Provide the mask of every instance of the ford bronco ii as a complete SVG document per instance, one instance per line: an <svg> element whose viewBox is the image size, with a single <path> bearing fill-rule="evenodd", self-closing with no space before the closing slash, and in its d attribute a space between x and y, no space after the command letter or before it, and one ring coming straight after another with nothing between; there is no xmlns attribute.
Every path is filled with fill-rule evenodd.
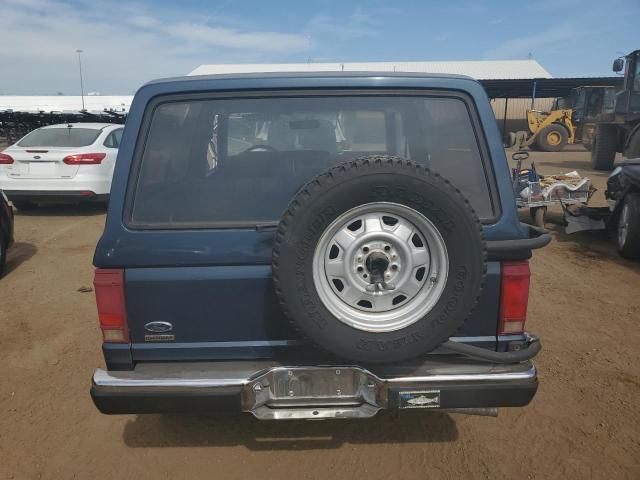
<svg viewBox="0 0 640 480"><path fill-rule="evenodd" d="M95 371L90 392L99 411L112 414L193 411L245 411L263 419L371 417L383 409L427 408L492 414L496 407L528 405L537 390L537 375L531 360L540 350L540 340L525 331L532 250L550 242L547 232L518 222L507 160L489 100L480 84L466 77L383 73L286 73L251 75L187 77L150 82L136 93L124 131L114 175L105 229L95 251L95 289L106 367Z"/></svg>

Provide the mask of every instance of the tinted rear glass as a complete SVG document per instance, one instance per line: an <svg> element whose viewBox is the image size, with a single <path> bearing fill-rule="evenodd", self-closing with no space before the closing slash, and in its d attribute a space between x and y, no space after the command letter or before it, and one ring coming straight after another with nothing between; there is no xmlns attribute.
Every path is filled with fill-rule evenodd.
<svg viewBox="0 0 640 480"><path fill-rule="evenodd" d="M47 128L35 130L24 137L17 145L21 147L81 147L91 145L97 138L101 131L96 129L82 128L73 127L71 128Z"/></svg>
<svg viewBox="0 0 640 480"><path fill-rule="evenodd" d="M386 154L400 156L428 166L453 182L470 200L481 218L491 218L494 214L486 175L467 104L462 99L446 97L325 96L321 97L258 98L201 100L165 103L157 106L152 115L134 195L131 224L172 226L187 225L214 226L222 224L255 223L277 221L300 186L330 166L368 154Z"/></svg>

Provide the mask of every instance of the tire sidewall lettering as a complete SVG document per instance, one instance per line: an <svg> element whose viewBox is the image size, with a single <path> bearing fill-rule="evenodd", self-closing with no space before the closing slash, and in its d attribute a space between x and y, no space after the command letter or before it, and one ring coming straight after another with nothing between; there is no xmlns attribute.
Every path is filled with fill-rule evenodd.
<svg viewBox="0 0 640 480"><path fill-rule="evenodd" d="M406 205L420 212L436 223L441 231L451 232L456 228L456 224L450 217L450 216L439 207L431 200L417 192L409 191L405 188L401 187L391 187L380 185L372 188L371 199L372 202L385 202L383 201L398 203Z"/></svg>
<svg viewBox="0 0 640 480"><path fill-rule="evenodd" d="M305 234L296 249L295 274L297 287L301 300L301 304L305 311L308 317L318 329L322 329L326 327L328 322L319 311L315 301L315 294L313 282L309 277L312 267L309 260L313 255L313 249L315 246L315 241L320 234L332 220L332 216L336 216L336 208L330 205L323 209L313 220L305 230Z"/></svg>

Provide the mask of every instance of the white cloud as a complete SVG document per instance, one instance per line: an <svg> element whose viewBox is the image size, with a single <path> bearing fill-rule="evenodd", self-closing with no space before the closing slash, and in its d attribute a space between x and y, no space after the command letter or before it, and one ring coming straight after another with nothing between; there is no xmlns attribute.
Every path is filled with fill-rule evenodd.
<svg viewBox="0 0 640 480"><path fill-rule="evenodd" d="M357 8L354 13L345 17L330 16L325 14L317 15L311 19L308 26L308 30L311 35L319 37L330 37L342 41L348 41L374 35L379 32L377 20L368 14Z"/></svg>
<svg viewBox="0 0 640 480"><path fill-rule="evenodd" d="M142 5L131 2L113 9L113 4L84 0L78 0L73 4L63 0L0 0L3 42L0 42L0 64L4 70L0 78L0 94L48 94L60 91L69 94L78 93L78 77L76 49L83 48L83 68L86 88L107 93L131 94L142 84L154 78L185 74L203 63L255 62L264 61L265 55L275 55L278 60L283 60L306 50L309 41L304 34L257 31L244 27L229 27L229 22L216 18L206 23L193 12L163 11L154 7L152 12Z"/></svg>
<svg viewBox="0 0 640 480"><path fill-rule="evenodd" d="M530 52L540 51L546 48L560 44L564 41L574 38L575 33L572 29L565 26L560 26L544 30L532 35L519 37L514 39L508 40L485 52L484 57L492 59L526 58Z"/></svg>
<svg viewBox="0 0 640 480"><path fill-rule="evenodd" d="M157 19L151 16L147 15L135 15L127 18L126 20L129 24L136 27L145 28L153 28L158 27L162 24Z"/></svg>
<svg viewBox="0 0 640 480"><path fill-rule="evenodd" d="M248 49L266 51L282 51L297 52L305 49L307 45L306 39L303 35L271 32L241 32L235 29L213 27L189 23L165 24L161 30L177 38L205 46L215 46L239 49Z"/></svg>

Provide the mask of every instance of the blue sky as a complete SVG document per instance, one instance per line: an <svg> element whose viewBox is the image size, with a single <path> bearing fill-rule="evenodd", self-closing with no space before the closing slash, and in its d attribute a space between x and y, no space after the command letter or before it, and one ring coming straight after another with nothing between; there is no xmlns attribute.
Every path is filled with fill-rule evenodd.
<svg viewBox="0 0 640 480"><path fill-rule="evenodd" d="M501 1L384 1L376 0L352 2L346 0L292 1L256 1L150 0L102 2L98 0L0 0L3 39L0 43L0 94L78 94L76 49L82 48L86 90L110 94L130 94L146 81L159 77L185 74L202 63L232 63L319 62L526 59L530 54L554 76L608 76L613 58L640 47L640 0L583 1L575 0Z"/></svg>

